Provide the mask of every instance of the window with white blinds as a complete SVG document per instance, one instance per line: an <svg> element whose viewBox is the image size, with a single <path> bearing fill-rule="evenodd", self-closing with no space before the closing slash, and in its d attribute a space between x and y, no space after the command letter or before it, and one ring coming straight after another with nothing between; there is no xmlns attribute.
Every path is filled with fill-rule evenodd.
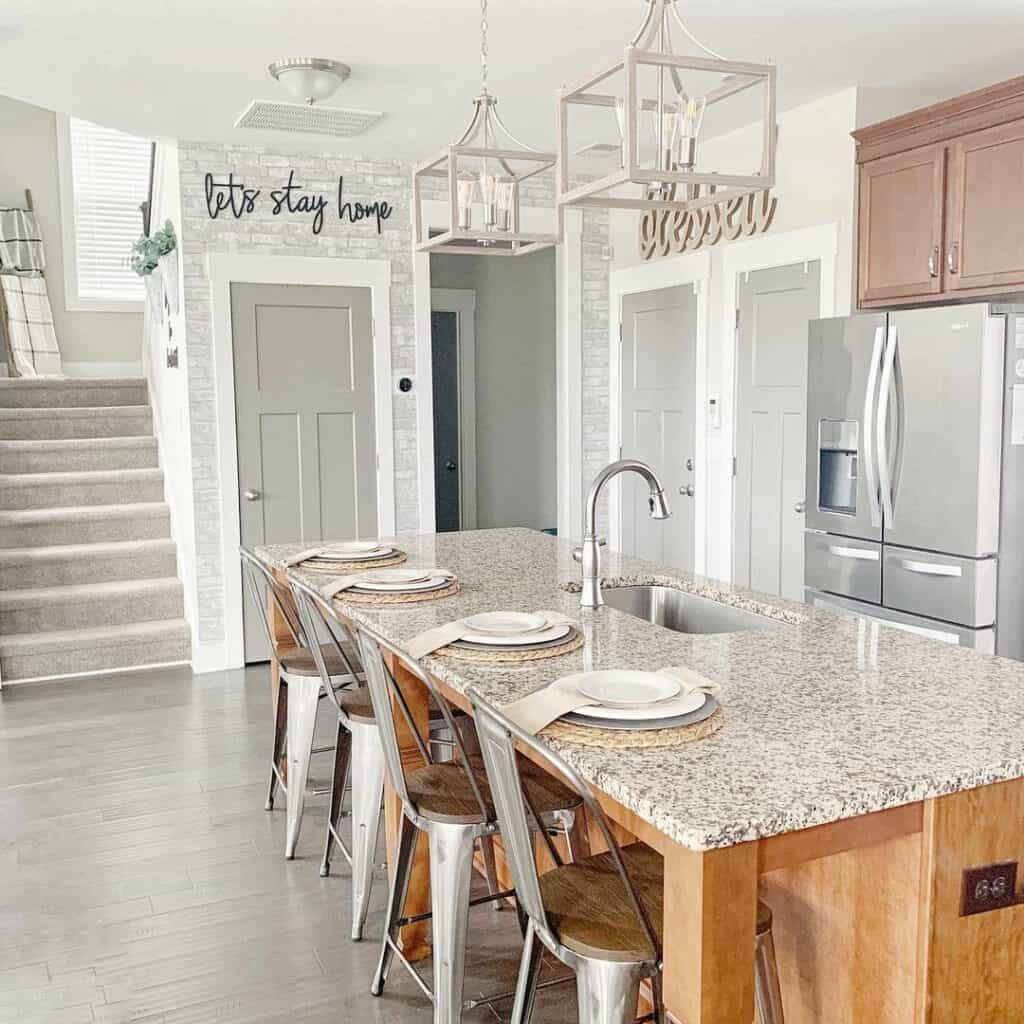
<svg viewBox="0 0 1024 1024"><path fill-rule="evenodd" d="M145 294L143 282L129 267L131 248L142 232L140 205L148 197L151 145L149 141L75 118L68 118L62 174L71 180L63 182L63 193L70 201L64 208L66 218L69 206L73 213L73 225L65 224L65 246L71 241L74 256L73 281L76 304L87 307L143 302Z"/></svg>

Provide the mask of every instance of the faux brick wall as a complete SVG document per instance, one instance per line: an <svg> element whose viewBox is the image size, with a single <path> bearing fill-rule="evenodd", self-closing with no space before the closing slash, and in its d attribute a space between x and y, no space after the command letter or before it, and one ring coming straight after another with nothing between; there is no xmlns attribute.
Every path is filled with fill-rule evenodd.
<svg viewBox="0 0 1024 1024"><path fill-rule="evenodd" d="M179 147L183 223L180 230L183 261L194 487L199 631L200 643L215 644L224 641L224 567L221 563L221 522L210 289L205 260L209 253L237 253L291 256L389 259L391 263L391 350L393 375L415 374L414 313L411 207L411 165L405 161L371 160L246 146L180 142ZM607 264L600 256L608 237L608 215L596 210L585 215L583 283L584 409L584 477L587 484L607 456ZM321 234L313 235L307 214L272 215L268 192L285 184L289 170L294 170L296 184L334 199L338 176L344 176L346 197L355 200L386 199L395 209L378 237L375 223L341 223L329 207ZM418 530L416 395L393 392L396 523L398 531ZM247 187L263 189L256 211L237 220L224 212L215 221L207 215L203 176L209 171L220 181L230 172ZM523 191L528 202L538 204L552 202L552 180L537 176Z"/></svg>

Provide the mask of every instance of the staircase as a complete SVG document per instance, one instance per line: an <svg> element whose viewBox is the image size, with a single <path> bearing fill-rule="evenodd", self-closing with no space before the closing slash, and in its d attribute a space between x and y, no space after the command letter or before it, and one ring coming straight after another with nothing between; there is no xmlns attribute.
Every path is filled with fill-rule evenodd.
<svg viewBox="0 0 1024 1024"><path fill-rule="evenodd" d="M0 378L0 684L185 661L190 657L190 631L183 617L183 589L176 575L176 558L145 382L142 378L34 380Z"/></svg>

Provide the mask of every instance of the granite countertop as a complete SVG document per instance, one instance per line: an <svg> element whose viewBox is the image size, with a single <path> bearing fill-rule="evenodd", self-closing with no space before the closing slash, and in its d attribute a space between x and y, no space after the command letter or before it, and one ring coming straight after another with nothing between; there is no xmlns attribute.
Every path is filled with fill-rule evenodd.
<svg viewBox="0 0 1024 1024"><path fill-rule="evenodd" d="M552 745L592 783L677 842L698 852L797 830L1024 775L1024 665L673 570L611 552L604 552L605 587L657 581L784 621L784 628L716 635L679 634L611 608L584 610L566 588L580 583L569 542L520 528L396 538L412 567L437 565L457 573L463 590L452 598L384 609L337 601L345 614L372 627L399 645L426 629L480 611L557 609L579 617L588 643L580 652L520 667L488 666L438 657L424 659L430 671L460 692L472 687L499 706L559 677L588 668L656 669L687 664L722 685L726 721L709 739L676 748L611 751L559 742ZM263 546L257 553L272 563L309 545ZM324 573L298 573L316 586L326 580Z"/></svg>

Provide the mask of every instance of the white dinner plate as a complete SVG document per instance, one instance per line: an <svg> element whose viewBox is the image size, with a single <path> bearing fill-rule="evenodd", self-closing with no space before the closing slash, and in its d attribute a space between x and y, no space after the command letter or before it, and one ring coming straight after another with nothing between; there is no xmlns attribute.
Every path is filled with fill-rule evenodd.
<svg viewBox="0 0 1024 1024"><path fill-rule="evenodd" d="M366 554L378 551L386 547L378 540L357 540L332 544L324 548L325 552L333 556Z"/></svg>
<svg viewBox="0 0 1024 1024"><path fill-rule="evenodd" d="M391 557L397 553L393 547L382 547L365 553L355 554L332 553L314 556L307 562L330 564L362 562Z"/></svg>
<svg viewBox="0 0 1024 1024"><path fill-rule="evenodd" d="M681 691L681 682L663 674L643 671L621 670L605 670L579 674L576 684L581 693L596 700L602 705L611 706L626 705L633 706L655 704L675 696Z"/></svg>
<svg viewBox="0 0 1024 1024"><path fill-rule="evenodd" d="M640 722L674 718L692 713L704 706L708 698L703 692L697 691L692 693L680 694L653 704L628 706L618 705L593 705L577 708L572 714L589 718ZM578 681L591 673L578 673L560 679L550 685L554 689L570 689L579 692Z"/></svg>
<svg viewBox="0 0 1024 1024"><path fill-rule="evenodd" d="M526 613L511 611L494 611L474 615L467 618L464 624L474 632L498 636L521 635L542 630L548 626L546 617L540 613Z"/></svg>
<svg viewBox="0 0 1024 1024"><path fill-rule="evenodd" d="M363 585L367 583L376 584L407 584L421 582L430 578L432 574L430 570L423 570L400 568L382 568L367 570L359 575L359 584Z"/></svg>
<svg viewBox="0 0 1024 1024"><path fill-rule="evenodd" d="M372 592L400 592L409 593L437 589L453 582L449 577L441 576L431 576L417 582L399 583L379 583L367 582L361 579L353 585L353 589Z"/></svg>
<svg viewBox="0 0 1024 1024"><path fill-rule="evenodd" d="M467 630L459 639L472 643L493 646L540 644L552 642L566 637L572 629L571 624L561 623L539 630L535 630L523 633L497 635Z"/></svg>

